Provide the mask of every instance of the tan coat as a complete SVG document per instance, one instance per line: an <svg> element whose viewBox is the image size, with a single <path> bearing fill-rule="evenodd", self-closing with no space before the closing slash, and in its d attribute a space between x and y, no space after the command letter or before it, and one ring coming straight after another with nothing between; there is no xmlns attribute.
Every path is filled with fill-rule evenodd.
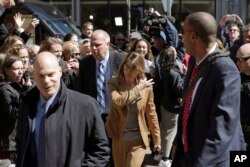
<svg viewBox="0 0 250 167"><path fill-rule="evenodd" d="M108 136L117 140L119 140L122 138L128 117L128 108L129 110L128 104L135 100L137 101L137 105L139 113L138 116L139 129L145 146L149 146L148 135L148 126L153 139L154 145L160 145L161 143L159 125L154 103L153 98L153 92L152 87L145 88L141 92L137 87L131 88L133 89L128 89L123 78L121 77L116 77L108 81L109 89L111 93L111 109L105 125Z"/></svg>

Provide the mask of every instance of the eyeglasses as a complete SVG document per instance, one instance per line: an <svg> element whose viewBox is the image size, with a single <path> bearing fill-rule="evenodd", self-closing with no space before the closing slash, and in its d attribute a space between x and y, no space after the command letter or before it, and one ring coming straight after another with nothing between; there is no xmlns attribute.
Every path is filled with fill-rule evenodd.
<svg viewBox="0 0 250 167"><path fill-rule="evenodd" d="M249 58L250 60L250 56L245 56L247 57L240 57L236 58L237 61L244 62L248 61Z"/></svg>
<svg viewBox="0 0 250 167"><path fill-rule="evenodd" d="M230 32L238 32L238 30L236 29L229 29Z"/></svg>

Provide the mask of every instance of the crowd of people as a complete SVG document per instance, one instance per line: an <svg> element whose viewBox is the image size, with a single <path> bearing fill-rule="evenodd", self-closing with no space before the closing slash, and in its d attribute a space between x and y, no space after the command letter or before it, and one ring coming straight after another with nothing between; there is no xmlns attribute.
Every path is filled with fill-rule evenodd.
<svg viewBox="0 0 250 167"><path fill-rule="evenodd" d="M158 155L159 167L202 167L206 166L217 167L228 167L230 160L230 151L239 151L250 150L250 43L250 25L245 25L237 14L223 16L218 24L211 14L204 12L196 12L187 16L184 21L182 34L178 34L170 19L162 24L162 28L149 39L143 32L133 32L127 37L124 33L120 32L109 34L88 21L83 23L81 36L69 33L62 39L55 37L49 37L38 45L27 45L26 43L32 32L39 23L39 19L33 18L26 29L22 28L23 21L22 14L18 13L13 16L16 23L16 31L12 34L6 33L5 23L0 23L1 52L0 57L0 167L8 166L15 163L17 167L70 167L77 166L120 167L141 167L146 153L146 149L150 148L153 154ZM5 9L15 5L13 0L0 0L1 16Z"/></svg>

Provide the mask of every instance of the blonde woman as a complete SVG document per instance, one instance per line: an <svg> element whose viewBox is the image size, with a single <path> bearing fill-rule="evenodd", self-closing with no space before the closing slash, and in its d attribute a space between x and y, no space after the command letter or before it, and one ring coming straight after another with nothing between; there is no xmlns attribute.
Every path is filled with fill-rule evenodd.
<svg viewBox="0 0 250 167"><path fill-rule="evenodd" d="M150 129L154 145L154 150L161 150L161 144L160 133L157 115L155 110L155 106L153 100L152 79L147 80L144 74L144 61L143 56L138 53L133 52L128 54L121 66L117 77L113 78L108 81L108 85L111 97L111 109L105 125L109 137L112 138L112 153L115 167L140 167L144 158L146 149L149 145L148 136L148 129Z"/></svg>
<svg viewBox="0 0 250 167"><path fill-rule="evenodd" d="M63 60L59 61L60 66L61 64L63 74L62 77L63 81L64 81L68 88L72 89L76 89L78 73L79 73L79 62L78 60L80 55L80 51L78 43L73 41L67 41L63 43L63 45L62 56Z"/></svg>

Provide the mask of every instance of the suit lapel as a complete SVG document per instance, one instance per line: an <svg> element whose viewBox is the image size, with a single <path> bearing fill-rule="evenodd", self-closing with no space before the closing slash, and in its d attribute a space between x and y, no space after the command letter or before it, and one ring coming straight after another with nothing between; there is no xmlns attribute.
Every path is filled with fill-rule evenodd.
<svg viewBox="0 0 250 167"><path fill-rule="evenodd" d="M112 79L114 68L114 56L113 53L112 55L110 51L109 55L110 53L109 57L110 69L110 75Z"/></svg>
<svg viewBox="0 0 250 167"><path fill-rule="evenodd" d="M207 69L205 73L201 75L199 79L197 80L198 82L201 78L201 80L199 84L195 93L195 94L192 104L190 111L192 113L194 110L198 102L201 97L201 94L204 87L205 86L208 75L210 69ZM218 48L216 48L215 51L208 55L206 59L204 60L204 64L202 62L199 66L201 65L205 65L205 64L209 63L211 63L207 61L209 57L215 55L215 54L220 52ZM210 66L206 67L209 68L210 68ZM199 70L201 67L198 68L198 69Z"/></svg>

